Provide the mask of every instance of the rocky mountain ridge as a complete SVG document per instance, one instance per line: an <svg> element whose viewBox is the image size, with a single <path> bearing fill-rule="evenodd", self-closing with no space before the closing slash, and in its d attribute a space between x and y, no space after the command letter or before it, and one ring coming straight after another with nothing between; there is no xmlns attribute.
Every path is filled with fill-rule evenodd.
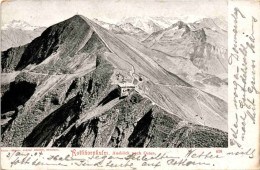
<svg viewBox="0 0 260 170"><path fill-rule="evenodd" d="M2 71L5 76L11 75L15 78L6 80L0 87L5 89L1 99L2 109L1 117L4 121L1 126L2 132L2 146L55 146L64 147L68 146L87 147L218 147L227 147L227 135L226 130L227 110L225 101L197 89L174 74L168 72L154 61L148 54L153 52L148 49L140 49L125 41L111 31L105 29L85 17L78 15L45 29L41 36L35 39L30 43L21 47L2 52ZM120 83L120 76L127 81L135 82L136 88L129 96L123 98L119 96L117 83Z"/></svg>

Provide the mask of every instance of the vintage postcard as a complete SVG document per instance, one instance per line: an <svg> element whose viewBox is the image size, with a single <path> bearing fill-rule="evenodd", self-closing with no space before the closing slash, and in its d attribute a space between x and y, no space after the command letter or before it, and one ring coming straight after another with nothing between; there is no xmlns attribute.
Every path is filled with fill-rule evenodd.
<svg viewBox="0 0 260 170"><path fill-rule="evenodd" d="M259 148L259 96L260 86L259 82L260 46L260 1L256 0L80 0L2 0L1 7L1 169L124 169L131 170L142 169L256 169L260 169Z"/></svg>

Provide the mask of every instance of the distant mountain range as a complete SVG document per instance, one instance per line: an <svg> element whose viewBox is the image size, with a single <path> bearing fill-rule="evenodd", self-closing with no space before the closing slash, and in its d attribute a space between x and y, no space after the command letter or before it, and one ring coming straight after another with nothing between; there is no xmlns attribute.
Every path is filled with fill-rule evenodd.
<svg viewBox="0 0 260 170"><path fill-rule="evenodd" d="M1 30L1 51L7 50L8 48L21 46L26 44L30 42L35 38L41 35L41 33L47 28L43 27L32 26L27 23L23 21L19 21L15 20L10 23L11 24L5 25L3 26Z"/></svg>
<svg viewBox="0 0 260 170"><path fill-rule="evenodd" d="M24 21L18 20L14 20L8 24L6 24L0 29L4 30L13 29L28 30L32 31L39 28L40 27L34 26L33 26Z"/></svg>
<svg viewBox="0 0 260 170"><path fill-rule="evenodd" d="M172 24L168 27L162 28L159 22L153 24L150 20L142 24L138 21L134 23L123 22L118 25L106 23L98 20L93 21L81 15L77 15L49 27L38 37L31 42L22 46L3 51L1 56L2 76L1 118L2 146L51 147L189 147L227 147L228 140L227 127L227 102L219 96L207 91L210 87L222 87L224 80L219 78L217 74L225 73L225 59L220 59L222 52L218 46L223 41L216 39L215 45L210 38L216 38L216 34L225 33L222 29L214 26L215 31L207 25L208 29L200 24L187 24L181 21ZM136 88L127 96L120 96L119 84L125 82L130 83ZM212 62L216 62L220 68L215 68Z"/></svg>
<svg viewBox="0 0 260 170"><path fill-rule="evenodd" d="M227 31L223 30L215 24L212 19L204 19L195 23L187 24L181 21L174 24L169 28L152 33L147 39L143 41L148 47L165 52L172 56L180 56L191 60L195 66L207 73L216 75L218 74L227 73L227 35Z"/></svg>
<svg viewBox="0 0 260 170"><path fill-rule="evenodd" d="M136 39L141 41L145 39L149 36L149 34L140 28L134 26L130 23L125 23L117 25L115 24L111 24L95 19L94 22L95 22L104 28L109 30L116 34L122 34L129 35L135 38Z"/></svg>
<svg viewBox="0 0 260 170"><path fill-rule="evenodd" d="M173 24L181 20L181 21L189 23L193 21L196 21L200 18L196 16L190 16L172 17L149 17L145 16L143 17L131 17L122 19L117 25L119 25L129 23L136 27L141 29L150 34L154 32L159 31L166 28L170 27Z"/></svg>

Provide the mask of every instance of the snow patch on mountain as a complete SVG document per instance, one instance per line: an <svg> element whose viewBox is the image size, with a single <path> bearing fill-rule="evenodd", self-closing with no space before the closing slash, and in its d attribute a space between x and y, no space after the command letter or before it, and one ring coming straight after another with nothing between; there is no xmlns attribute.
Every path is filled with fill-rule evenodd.
<svg viewBox="0 0 260 170"><path fill-rule="evenodd" d="M150 17L132 17L128 18L125 18L117 24L120 25L122 25L128 23L132 24L133 26L141 29L150 34L151 33L158 31L165 28L169 26L169 23L166 21L161 20L161 22L159 22L155 20Z"/></svg>
<svg viewBox="0 0 260 170"><path fill-rule="evenodd" d="M150 34L154 32L159 31L163 29L165 29L169 27L173 24L179 21L183 21L187 23L193 22L203 18L203 16L187 16L169 17L149 17L143 16L145 17L136 17L124 18L117 24L120 25L128 23L132 24L132 25L141 29Z"/></svg>
<svg viewBox="0 0 260 170"><path fill-rule="evenodd" d="M8 24L5 24L2 28L2 30L14 29L27 30L34 30L40 27L36 26L33 26L24 21L18 20L14 20Z"/></svg>

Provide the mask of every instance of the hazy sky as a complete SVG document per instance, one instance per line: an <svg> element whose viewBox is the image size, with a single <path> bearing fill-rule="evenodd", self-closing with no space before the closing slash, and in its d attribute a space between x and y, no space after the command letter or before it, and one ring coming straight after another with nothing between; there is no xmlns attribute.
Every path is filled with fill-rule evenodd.
<svg viewBox="0 0 260 170"><path fill-rule="evenodd" d="M71 17L76 14L81 14L91 19L96 18L105 21L115 23L124 17L143 16L165 16L169 17L182 16L188 16L192 15L194 16L217 17L227 17L227 0L137 0L73 0L9 0L6 2L2 2L1 9L1 26L14 20L22 20L27 22L32 25L41 26L48 26L64 20Z"/></svg>

